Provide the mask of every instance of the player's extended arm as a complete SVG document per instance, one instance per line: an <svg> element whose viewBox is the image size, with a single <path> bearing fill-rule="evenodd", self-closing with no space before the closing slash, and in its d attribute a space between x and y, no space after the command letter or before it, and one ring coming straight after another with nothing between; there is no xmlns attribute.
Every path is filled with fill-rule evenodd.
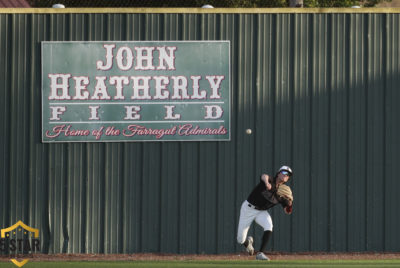
<svg viewBox="0 0 400 268"><path fill-rule="evenodd" d="M270 176L266 174L262 174L261 176L261 180L265 183L267 190L271 190L272 187L269 181Z"/></svg>

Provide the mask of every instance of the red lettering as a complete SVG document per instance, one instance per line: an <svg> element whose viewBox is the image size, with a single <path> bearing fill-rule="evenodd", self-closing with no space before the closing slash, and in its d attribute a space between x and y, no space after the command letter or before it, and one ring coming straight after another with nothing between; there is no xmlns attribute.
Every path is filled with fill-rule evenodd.
<svg viewBox="0 0 400 268"><path fill-rule="evenodd" d="M67 125L57 125L51 130L53 131L46 131L46 137L51 138L55 138L61 135L62 134L67 137L70 136L88 136L90 135L90 131L88 130L77 130L71 129L72 127L71 125L65 126Z"/></svg>

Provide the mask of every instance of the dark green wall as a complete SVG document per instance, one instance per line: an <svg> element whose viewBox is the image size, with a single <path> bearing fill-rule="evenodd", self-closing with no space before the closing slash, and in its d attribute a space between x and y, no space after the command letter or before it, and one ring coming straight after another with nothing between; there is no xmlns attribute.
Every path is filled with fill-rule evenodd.
<svg viewBox="0 0 400 268"><path fill-rule="evenodd" d="M398 212L399 169L400 61L400 10L377 13L354 10L326 10L284 14L285 10L243 10L237 13L214 8L208 15L199 9L184 12L114 9L110 13L80 10L13 10L0 11L0 227L5 228L19 220L39 229L43 252L95 253L169 252L174 253L225 253L243 250L235 241L240 205L257 182L261 172L273 173L282 164L291 165L294 171L292 186L295 198L293 216L286 216L278 206L272 210L274 236L267 250L300 252L309 251L400 251L400 216ZM69 143L55 144L41 144L41 68L40 41L66 41L133 40L231 40L232 139L228 142ZM260 235L262 229L252 227L250 233ZM245 133L247 128L254 130L250 136Z"/></svg>

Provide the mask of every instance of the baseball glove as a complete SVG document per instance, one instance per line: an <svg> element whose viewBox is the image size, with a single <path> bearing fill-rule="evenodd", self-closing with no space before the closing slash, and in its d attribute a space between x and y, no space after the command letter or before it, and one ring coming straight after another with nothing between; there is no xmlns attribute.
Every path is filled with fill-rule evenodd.
<svg viewBox="0 0 400 268"><path fill-rule="evenodd" d="M277 195L287 200L290 205L285 207L284 210L286 214L291 214L292 212L293 206L292 208L293 201L293 197L292 192L290 187L284 184L280 185L277 191Z"/></svg>
<svg viewBox="0 0 400 268"><path fill-rule="evenodd" d="M277 195L290 201L293 202L293 197L292 192L290 187L284 184L280 185L277 191Z"/></svg>

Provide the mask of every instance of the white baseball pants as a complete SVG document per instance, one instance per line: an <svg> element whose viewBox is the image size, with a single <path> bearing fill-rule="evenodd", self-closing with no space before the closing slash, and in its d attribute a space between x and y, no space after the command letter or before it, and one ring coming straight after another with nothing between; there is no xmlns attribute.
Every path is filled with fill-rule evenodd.
<svg viewBox="0 0 400 268"><path fill-rule="evenodd" d="M249 228L254 220L259 225L266 231L272 231L273 227L272 219L270 215L267 210L258 210L249 206L249 203L246 199L241 206L239 222L238 227L237 240L239 244L243 244L245 242Z"/></svg>

